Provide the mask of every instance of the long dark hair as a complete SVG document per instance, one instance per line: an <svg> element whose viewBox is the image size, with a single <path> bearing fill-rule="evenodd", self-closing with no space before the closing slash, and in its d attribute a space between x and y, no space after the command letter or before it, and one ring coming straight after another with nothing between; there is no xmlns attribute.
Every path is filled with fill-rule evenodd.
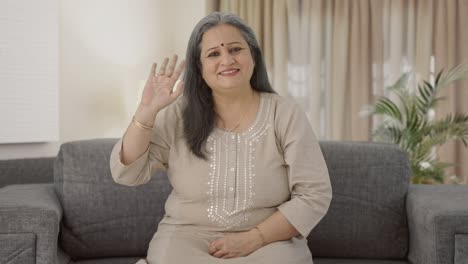
<svg viewBox="0 0 468 264"><path fill-rule="evenodd" d="M202 67L200 58L201 50L201 43L203 34L211 28L223 24L232 25L238 29L249 46L255 66L250 81L251 86L254 90L262 92L275 93L270 84L262 54L254 33L252 29L247 25L237 16L233 14L224 12L214 12L203 18L195 27L191 34L188 44L186 56L186 66L184 76L184 90L185 106L183 112L184 132L186 141L192 152L198 157L206 160L205 152L203 148L209 135L213 131L215 124L215 117L214 102L211 89L202 77Z"/></svg>

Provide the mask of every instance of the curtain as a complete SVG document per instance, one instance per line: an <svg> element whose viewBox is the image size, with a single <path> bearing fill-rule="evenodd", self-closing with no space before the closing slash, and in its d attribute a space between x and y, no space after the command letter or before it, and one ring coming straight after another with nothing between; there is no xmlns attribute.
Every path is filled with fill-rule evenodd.
<svg viewBox="0 0 468 264"><path fill-rule="evenodd" d="M355 0L351 1L333 0L290 0L286 1L240 0L210 0L209 11L229 11L239 15L254 28L264 51L268 69L275 88L280 94L293 97L298 101L306 112L313 128L320 139L335 140L370 141L372 132L381 122L378 117L367 117L360 114L364 106L372 104L385 92L384 88L393 84L404 72L413 71L418 74L409 81L415 84L422 79L430 79L441 69L447 69L464 62L468 63L468 0ZM463 162L468 160L468 151L462 143L451 142L438 149L437 154L441 161L455 163L456 167L447 170L447 175L457 175L462 182L468 183L468 165ZM468 81L462 81L444 89L442 94L448 97L436 108L436 117L442 117L449 113L468 112L468 104L464 104L468 99ZM268 40L274 41L267 45ZM272 32L266 34L266 29Z"/></svg>
<svg viewBox="0 0 468 264"><path fill-rule="evenodd" d="M380 70L387 78L382 82L384 87L394 82L401 73L411 70L417 72L417 78L411 81L415 83L422 79L431 80L442 69L448 69L460 64L468 62L468 31L464 28L468 23L468 0L385 0L370 3L376 8L383 11L382 27L384 39L382 44L383 58L377 65L384 65ZM456 167L446 168L447 182L452 175L456 175L462 183L468 183L468 164L463 161L468 161L468 151L461 142L450 141L437 150L437 155L441 161L454 163ZM461 112L468 113L468 107L464 104L468 99L468 81L460 81L443 89L439 96L445 96L446 100L441 102L436 109L436 118L442 118L451 113Z"/></svg>
<svg viewBox="0 0 468 264"><path fill-rule="evenodd" d="M465 27L468 23L468 0L355 0L351 1L331 0L288 0L289 46L289 78L288 93L303 103L312 124L320 133L321 139L340 140L371 140L371 131L382 121L375 117L364 117L359 114L363 106L371 104L380 96L384 94L384 88L393 84L404 72L413 71L417 73L410 81L415 84L422 79L429 80L441 69L447 69L464 62L468 63L468 32ZM462 182L468 182L468 151L460 142L451 142L438 149L437 153L440 160L455 163L455 167L447 170L447 175L457 175ZM468 105L462 103L468 101L468 80L443 89L446 100L437 109L437 117L442 117L449 113L468 112Z"/></svg>
<svg viewBox="0 0 468 264"><path fill-rule="evenodd" d="M309 1L288 1L288 15L290 28L289 77L288 92L301 103L309 118L313 127L319 131L320 138L325 139L348 140L369 140L372 119L368 118L362 118L359 113L362 106L370 104L372 97L371 67L369 50L372 36L367 28L370 24L370 15L368 1L332 1L313 0Z"/></svg>
<svg viewBox="0 0 468 264"><path fill-rule="evenodd" d="M439 1L433 0L433 4L431 17L433 21L432 35L430 36L432 45L432 49L435 61L435 71L437 72L442 69L447 69L463 63L468 63L468 32L467 28L468 22L468 1L464 0L451 0ZM443 89L442 96L446 96L446 100L437 108L436 117L443 117L450 113L463 112L468 114L468 81L464 80L456 83ZM455 163L456 167L448 169L448 175L454 175L463 176L464 183L468 183L468 151L461 142L451 142L438 149L438 155L441 160L448 162Z"/></svg>

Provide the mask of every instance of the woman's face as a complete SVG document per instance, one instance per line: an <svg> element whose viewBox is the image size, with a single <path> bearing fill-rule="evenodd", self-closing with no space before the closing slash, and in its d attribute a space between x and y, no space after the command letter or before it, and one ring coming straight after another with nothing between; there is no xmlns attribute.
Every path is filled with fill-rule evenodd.
<svg viewBox="0 0 468 264"><path fill-rule="evenodd" d="M247 43L242 36L240 31L236 28L232 26L223 24L213 27L204 33L201 43L201 52L200 57L202 68L202 77L211 89L215 92L223 92L234 89L251 89L250 80L253 73L254 64L250 49Z"/></svg>

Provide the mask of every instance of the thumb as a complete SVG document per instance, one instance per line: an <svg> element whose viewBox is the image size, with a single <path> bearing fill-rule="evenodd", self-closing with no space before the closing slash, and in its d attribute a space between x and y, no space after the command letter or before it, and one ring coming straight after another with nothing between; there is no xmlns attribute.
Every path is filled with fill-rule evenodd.
<svg viewBox="0 0 468 264"><path fill-rule="evenodd" d="M219 246L216 245L216 242L219 240L214 240L214 241L210 243L209 248L209 253L212 254L218 251L219 250Z"/></svg>
<svg viewBox="0 0 468 264"><path fill-rule="evenodd" d="M182 94L183 90L183 88L184 82L180 80L177 80L174 86L175 88L174 87L172 95L175 99L176 98Z"/></svg>

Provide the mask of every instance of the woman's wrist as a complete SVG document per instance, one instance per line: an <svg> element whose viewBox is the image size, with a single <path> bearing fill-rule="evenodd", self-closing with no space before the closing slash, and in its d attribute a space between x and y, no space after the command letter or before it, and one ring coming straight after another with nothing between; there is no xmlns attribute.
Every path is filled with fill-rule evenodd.
<svg viewBox="0 0 468 264"><path fill-rule="evenodd" d="M148 126L138 121L135 117L136 116L133 116L132 121L132 123L141 129L149 131L152 131L153 129L153 127L152 126Z"/></svg>
<svg viewBox="0 0 468 264"><path fill-rule="evenodd" d="M153 127L155 120L156 116L158 112L153 109L148 109L150 108L140 105L139 105L137 109L133 118L133 120L135 120L139 123L145 126L149 127Z"/></svg>
<svg viewBox="0 0 468 264"><path fill-rule="evenodd" d="M262 231L256 226L250 230L250 233L255 237L255 241L262 247L266 245L266 241Z"/></svg>

